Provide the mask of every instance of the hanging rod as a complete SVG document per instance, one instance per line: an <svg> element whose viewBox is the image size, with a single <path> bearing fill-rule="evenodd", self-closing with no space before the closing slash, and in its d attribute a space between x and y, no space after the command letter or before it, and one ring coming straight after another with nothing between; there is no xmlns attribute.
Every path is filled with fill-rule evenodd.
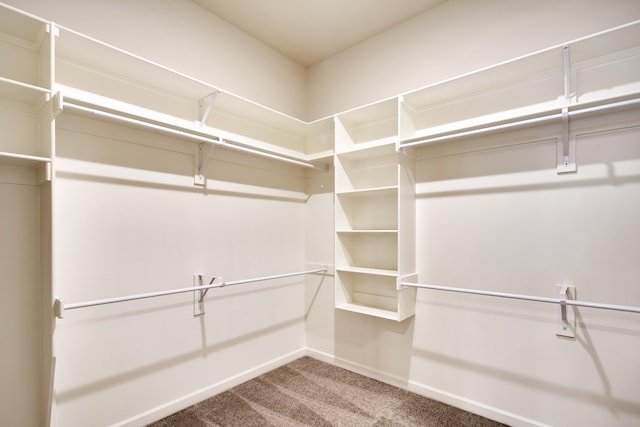
<svg viewBox="0 0 640 427"><path fill-rule="evenodd" d="M640 307L595 303L570 299L542 297L518 294L497 292L453 287L435 285L411 283L407 282L401 282L401 286L406 286L434 290L462 293L479 295L496 297L531 301L564 305L568 305L609 310L629 312L640 313Z"/></svg>
<svg viewBox="0 0 640 427"><path fill-rule="evenodd" d="M67 108L88 113L92 115L119 121L147 128L182 137L200 142L208 142L223 147L252 154L309 168L319 169L324 171L326 169L312 163L294 159L230 143L219 137L216 139L176 129L170 127L149 122L142 120L79 105L65 101L64 100L62 103L63 108Z"/></svg>
<svg viewBox="0 0 640 427"><path fill-rule="evenodd" d="M56 317L63 318L65 311L95 306L158 297L182 293L203 291L213 288L218 288L256 282L309 274L324 273L328 272L328 267L324 267L317 269L309 270L298 272L275 275L234 281L222 282L201 286L183 288L139 294L75 303L66 303L63 298L57 297L54 304L54 313Z"/></svg>
<svg viewBox="0 0 640 427"><path fill-rule="evenodd" d="M555 121L563 120L563 113L561 112L528 119L524 119L506 123L468 130L464 130L459 132L432 137L407 139L399 144L399 148L404 148L463 138L471 136L519 128ZM565 118L568 114L569 118L587 114L592 114L612 110L633 107L640 105L640 98L636 98L628 100L621 101L590 107L573 110L570 110L564 114Z"/></svg>

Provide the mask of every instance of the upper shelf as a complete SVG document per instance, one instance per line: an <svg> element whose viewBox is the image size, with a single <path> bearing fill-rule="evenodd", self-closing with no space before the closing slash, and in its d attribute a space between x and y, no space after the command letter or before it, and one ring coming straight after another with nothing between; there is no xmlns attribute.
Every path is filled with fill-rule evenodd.
<svg viewBox="0 0 640 427"><path fill-rule="evenodd" d="M65 98L77 100L86 105L100 105L109 109L161 122L184 129L215 135L236 144L304 161L316 160L328 157L333 146L333 123L329 118L309 124L248 100L226 92L209 84L68 29L60 27L56 47L56 81Z"/></svg>
<svg viewBox="0 0 640 427"><path fill-rule="evenodd" d="M448 140L451 135L464 136L465 132L495 126L498 130L503 124L521 121L524 125L548 118L559 118L563 107L578 109L584 106L613 102L622 98L637 97L640 93L640 21L502 63L420 89L401 96L400 132L401 144L419 144L423 142L440 142Z"/></svg>

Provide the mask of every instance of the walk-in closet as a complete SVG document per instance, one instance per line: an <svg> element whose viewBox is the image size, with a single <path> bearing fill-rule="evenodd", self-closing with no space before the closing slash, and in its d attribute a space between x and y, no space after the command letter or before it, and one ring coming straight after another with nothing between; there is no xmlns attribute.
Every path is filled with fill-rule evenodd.
<svg viewBox="0 0 640 427"><path fill-rule="evenodd" d="M251 407L245 422L267 425L421 425L418 413L448 424L531 426L632 426L640 424L640 152L640 2L633 0L434 0L419 2L380 0L329 1L121 0L86 2L78 0L7 0L0 4L0 402L0 425L32 427L140 426L198 422L205 408L210 419L242 425L221 407ZM357 40L346 36L376 21L378 28Z"/></svg>

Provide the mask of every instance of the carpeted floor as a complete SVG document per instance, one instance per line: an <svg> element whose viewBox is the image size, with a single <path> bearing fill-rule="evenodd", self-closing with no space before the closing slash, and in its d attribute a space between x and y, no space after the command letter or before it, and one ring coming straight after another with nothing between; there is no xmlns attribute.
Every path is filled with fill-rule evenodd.
<svg viewBox="0 0 640 427"><path fill-rule="evenodd" d="M154 423L150 427L240 426L244 427L259 426L289 427L300 426L369 426L390 427L411 426L430 427L453 426L493 427L504 425L464 411L308 357L299 359Z"/></svg>

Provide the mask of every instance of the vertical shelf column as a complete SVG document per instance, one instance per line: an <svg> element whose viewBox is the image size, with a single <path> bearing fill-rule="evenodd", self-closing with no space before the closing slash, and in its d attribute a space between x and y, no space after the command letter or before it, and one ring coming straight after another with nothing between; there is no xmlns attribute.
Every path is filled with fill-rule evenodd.
<svg viewBox="0 0 640 427"><path fill-rule="evenodd" d="M335 224L336 308L371 316L400 321L415 315L415 289L400 288L400 277L415 274L415 170L414 161L404 154L396 151L398 136L398 101L394 99L336 116L335 195Z"/></svg>

